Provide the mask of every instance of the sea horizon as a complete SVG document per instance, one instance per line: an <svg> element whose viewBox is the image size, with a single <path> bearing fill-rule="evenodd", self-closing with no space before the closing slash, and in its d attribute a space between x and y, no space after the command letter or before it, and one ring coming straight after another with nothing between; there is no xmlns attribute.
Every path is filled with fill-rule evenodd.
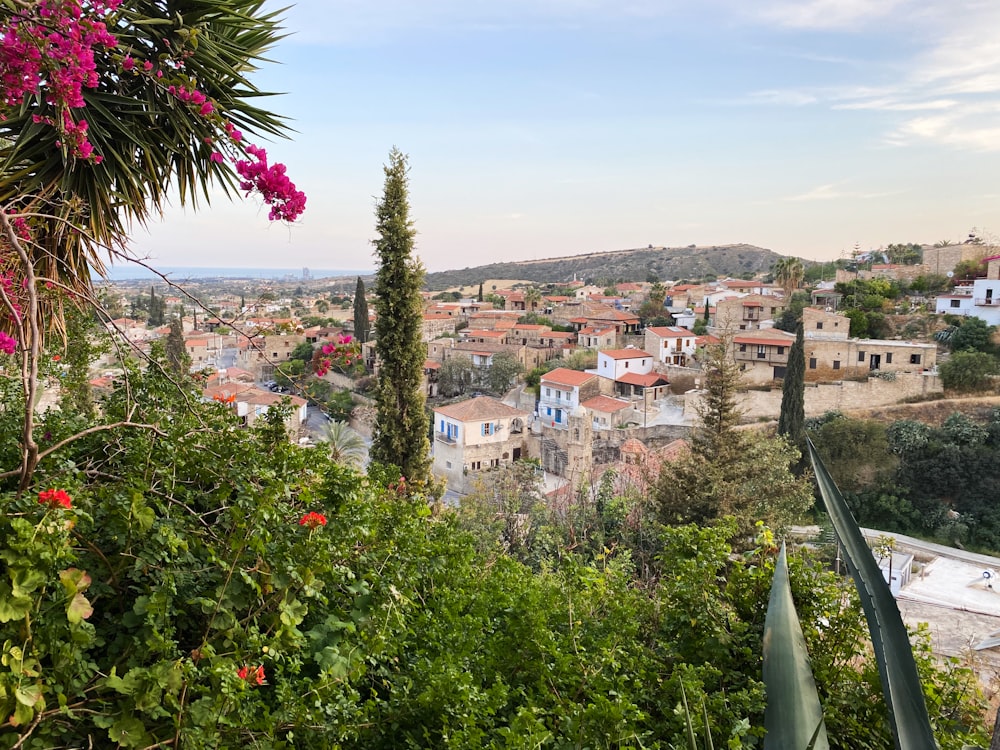
<svg viewBox="0 0 1000 750"><path fill-rule="evenodd" d="M221 267L180 266L157 266L156 270L161 274L166 275L173 282L219 278L224 279L284 280L313 280L354 276L368 276L375 273L374 269L365 270L297 268ZM144 267L126 263L107 267L104 279L110 281L154 280L159 278L158 274Z"/></svg>

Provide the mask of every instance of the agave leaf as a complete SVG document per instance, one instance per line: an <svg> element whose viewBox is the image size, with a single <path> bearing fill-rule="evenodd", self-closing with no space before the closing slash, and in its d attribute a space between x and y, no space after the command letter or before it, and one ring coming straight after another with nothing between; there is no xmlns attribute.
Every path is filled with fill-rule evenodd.
<svg viewBox="0 0 1000 750"><path fill-rule="evenodd" d="M689 750L698 750L690 712L686 697L686 693L682 679L680 682L681 693L684 710L687 740L689 746Z"/></svg>
<svg viewBox="0 0 1000 750"><path fill-rule="evenodd" d="M834 482L822 462L810 439L808 447L816 478L829 515L844 550L848 568L854 580L868 624L893 734L897 750L935 750L936 745L908 635L894 598L864 539L859 527Z"/></svg>
<svg viewBox="0 0 1000 750"><path fill-rule="evenodd" d="M775 568L765 624L763 644L763 677L767 693L765 716L766 735L764 741L765 750L775 749L804 750L809 747L819 750L826 750L829 746L822 710L803 635L795 609L789 581L785 546L783 543Z"/></svg>

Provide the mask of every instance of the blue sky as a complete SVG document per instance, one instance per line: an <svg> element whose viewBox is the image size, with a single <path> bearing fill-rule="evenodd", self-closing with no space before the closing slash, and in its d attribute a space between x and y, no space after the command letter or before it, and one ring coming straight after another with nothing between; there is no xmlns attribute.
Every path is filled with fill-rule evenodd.
<svg viewBox="0 0 1000 750"><path fill-rule="evenodd" d="M257 78L262 88L286 93L269 101L296 129L290 140L264 144L308 197L308 210L295 225L270 224L256 202L216 200L209 209L168 211L162 222L134 235L134 251L161 264L359 269L372 268L373 208L383 184L382 166L394 144L409 155L412 215L417 231L417 253L429 270L655 245L749 243L809 259L828 259L894 242L960 241L975 227L984 237L1000 231L1000 2L993 0L701 0L300 0L285 16L289 36L271 54L280 64L266 66Z"/></svg>

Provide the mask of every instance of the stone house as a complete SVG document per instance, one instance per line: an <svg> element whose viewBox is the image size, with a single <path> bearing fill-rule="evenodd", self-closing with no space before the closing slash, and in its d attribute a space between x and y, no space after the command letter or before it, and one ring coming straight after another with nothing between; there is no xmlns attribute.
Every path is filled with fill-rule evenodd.
<svg viewBox="0 0 1000 750"><path fill-rule="evenodd" d="M850 318L833 312L828 312L821 308L807 307L802 310L802 317L804 338L849 339Z"/></svg>
<svg viewBox="0 0 1000 750"><path fill-rule="evenodd" d="M722 299L716 302L716 326L733 330L755 330L767 326L765 321L774 321L784 312L785 304L783 300L770 295L753 294L744 296Z"/></svg>
<svg viewBox="0 0 1000 750"><path fill-rule="evenodd" d="M288 334L286 335L274 335L256 336L251 338L241 337L237 346L236 366L253 373L258 381L273 378L276 366L290 359L292 353L298 345L306 341L306 337L298 334Z"/></svg>
<svg viewBox="0 0 1000 750"><path fill-rule="evenodd" d="M217 378L204 388L203 395L206 401L216 401L230 407L237 415L244 426L251 427L272 408L286 399L290 402L291 410L285 420L286 431L291 438L298 437L306 420L307 414L307 403L305 399L293 395L289 396L270 392L251 384L240 383L226 378Z"/></svg>
<svg viewBox="0 0 1000 750"><path fill-rule="evenodd" d="M688 359L693 356L697 348L694 334L687 328L676 326L665 326L661 327L647 327L644 331L644 350L650 353L655 361L660 363L686 366Z"/></svg>
<svg viewBox="0 0 1000 750"><path fill-rule="evenodd" d="M936 345L894 340L851 339L846 337L814 335L805 339L806 381L855 379L877 372L922 372L936 366ZM740 366L747 383L758 384L784 378L790 349L795 339L794 335L775 329L752 331L734 336L732 346L734 359Z"/></svg>
<svg viewBox="0 0 1000 750"><path fill-rule="evenodd" d="M191 362L190 368L192 372L196 372L208 366L210 357L209 352L209 339L202 337L187 338L184 343L186 351Z"/></svg>
<svg viewBox="0 0 1000 750"><path fill-rule="evenodd" d="M446 312L424 312L422 322L422 339L425 343L434 339L447 335L453 335L456 330L457 318Z"/></svg>
<svg viewBox="0 0 1000 750"><path fill-rule="evenodd" d="M593 430L605 430L612 429L626 421L627 417L632 411L632 404L625 400L603 395L598 395L584 401L580 405L590 414Z"/></svg>
<svg viewBox="0 0 1000 750"><path fill-rule="evenodd" d="M529 434L526 427L530 414L488 396L480 396L457 403L434 408L434 423L433 472L447 480L448 487L459 492L468 492L476 474L506 465L528 456L528 444Z"/></svg>
<svg viewBox="0 0 1000 750"><path fill-rule="evenodd" d="M615 328L610 326L606 327L585 326L578 331L577 336L577 342L582 347L596 350L613 348L617 342L617 332Z"/></svg>

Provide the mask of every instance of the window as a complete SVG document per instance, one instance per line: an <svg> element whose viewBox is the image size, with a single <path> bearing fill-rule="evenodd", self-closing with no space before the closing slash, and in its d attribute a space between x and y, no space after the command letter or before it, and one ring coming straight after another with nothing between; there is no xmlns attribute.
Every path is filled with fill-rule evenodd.
<svg viewBox="0 0 1000 750"><path fill-rule="evenodd" d="M473 470L480 470L481 468L481 462L479 461L474 461L476 462L472 462L470 468Z"/></svg>
<svg viewBox="0 0 1000 750"><path fill-rule="evenodd" d="M961 305L961 301L958 299L951 299L950 302L950 307L955 308L959 308Z"/></svg>
<svg viewBox="0 0 1000 750"><path fill-rule="evenodd" d="M545 390L546 396L549 397L552 395L551 390L551 389L547 387Z"/></svg>
<svg viewBox="0 0 1000 750"><path fill-rule="evenodd" d="M835 370L839 370L840 368L840 361L838 360L833 360L832 365L832 369Z"/></svg>
<svg viewBox="0 0 1000 750"><path fill-rule="evenodd" d="M446 467L447 469L451 469L452 468L452 464L450 461L446 461Z"/></svg>
<svg viewBox="0 0 1000 750"><path fill-rule="evenodd" d="M495 425L491 423L485 423L481 425L481 435L485 436L489 436L494 434L495 430Z"/></svg>
<svg viewBox="0 0 1000 750"><path fill-rule="evenodd" d="M747 348L747 345L745 344L740 344L739 349L740 352L746 352Z"/></svg>
<svg viewBox="0 0 1000 750"><path fill-rule="evenodd" d="M492 459L491 458L490 463L491 468L496 468L500 466L500 459Z"/></svg>
<svg viewBox="0 0 1000 750"><path fill-rule="evenodd" d="M890 351L889 353L886 353L885 358L886 364L891 364L892 362L893 355Z"/></svg>
<svg viewBox="0 0 1000 750"><path fill-rule="evenodd" d="M858 361L860 362L864 362L865 360L865 352L863 351L859 351L858 354Z"/></svg>
<svg viewBox="0 0 1000 750"><path fill-rule="evenodd" d="M921 362L921 355L919 354L911 354L910 359L910 363L913 364L920 364Z"/></svg>
<svg viewBox="0 0 1000 750"><path fill-rule="evenodd" d="M766 358L766 345L758 345L757 350L757 358Z"/></svg>
<svg viewBox="0 0 1000 750"><path fill-rule="evenodd" d="M809 359L809 369L816 369L817 365L817 359L813 357Z"/></svg>
<svg viewBox="0 0 1000 750"><path fill-rule="evenodd" d="M780 355L784 355L786 347L782 346L778 346L777 349L777 354Z"/></svg>
<svg viewBox="0 0 1000 750"><path fill-rule="evenodd" d="M822 321L818 321L816 324L816 329L818 330L822 330L823 328L823 323Z"/></svg>

